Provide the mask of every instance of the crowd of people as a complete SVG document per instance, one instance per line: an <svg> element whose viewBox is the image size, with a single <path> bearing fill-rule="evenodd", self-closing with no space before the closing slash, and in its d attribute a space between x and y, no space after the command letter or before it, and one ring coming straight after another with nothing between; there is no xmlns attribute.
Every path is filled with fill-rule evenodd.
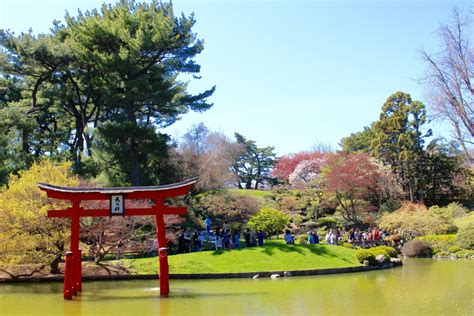
<svg viewBox="0 0 474 316"><path fill-rule="evenodd" d="M178 233L177 245L170 242L168 246L170 254L174 252L172 249L174 247L177 253L181 253L198 252L204 250L237 249L242 247L263 246L264 240L264 233L260 230L256 231L248 228L242 233L239 230L231 228L226 220L221 227L213 227L211 218L207 217L204 221L204 230L189 230L185 229ZM363 244L372 241L381 241L388 236L387 232L376 227L370 227L365 231L352 228L348 230L344 230L339 228L329 229L324 236L324 240L326 244L333 245L343 242L347 242L355 244ZM309 244L320 244L320 238L316 230L309 230L304 241ZM152 245L147 246L147 256L156 256L158 251L158 242L155 238ZM295 244L295 239L290 230L286 230L284 237L286 244Z"/></svg>
<svg viewBox="0 0 474 316"><path fill-rule="evenodd" d="M237 229L232 229L226 220L221 227L215 227L212 230L212 221L208 216L204 221L205 230L190 231L185 229L180 232L177 239L177 252L180 253L197 252L203 250L237 249L242 247L263 246L264 240L264 234L262 230L255 231L248 228L242 233ZM243 236L243 243L240 242Z"/></svg>
<svg viewBox="0 0 474 316"><path fill-rule="evenodd" d="M361 231L360 229L356 229L352 228L348 230L344 230L339 228L329 229L325 235L324 239L326 244L333 245L338 244L338 242L346 242L356 244L368 242L372 242L382 241L389 235L387 231L383 230L380 230L376 227L369 227L367 231ZM317 231L308 231L306 243L310 244L319 244L320 240ZM291 234L290 230L286 230L285 234L284 239L287 244L295 244L295 237Z"/></svg>
<svg viewBox="0 0 474 316"><path fill-rule="evenodd" d="M307 234L307 238L306 242L309 244L319 244L320 242L319 236L318 235L316 231L309 231ZM287 245L288 244L295 244L295 239L293 235L291 234L290 230L286 230L285 232L284 239Z"/></svg>

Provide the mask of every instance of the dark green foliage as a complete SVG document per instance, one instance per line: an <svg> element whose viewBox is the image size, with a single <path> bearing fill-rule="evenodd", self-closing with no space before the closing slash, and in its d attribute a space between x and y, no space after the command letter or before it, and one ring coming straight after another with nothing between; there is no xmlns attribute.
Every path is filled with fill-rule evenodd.
<svg viewBox="0 0 474 316"><path fill-rule="evenodd" d="M423 178L425 162L424 162L422 126L426 121L426 114L424 104L418 101L412 101L410 94L400 92L396 92L389 97L383 106L379 121L376 122L373 127L375 136L371 144L371 153L385 164L390 165L393 169L401 183L406 194L411 201L419 200L423 199Z"/></svg>
<svg viewBox="0 0 474 316"><path fill-rule="evenodd" d="M384 212L391 212L395 211L401 207L401 205L402 205L400 200L396 200L390 199L381 204L379 211L379 212L383 213Z"/></svg>
<svg viewBox="0 0 474 316"><path fill-rule="evenodd" d="M263 147L258 147L254 141L246 139L245 137L235 132L235 137L237 142L242 148L240 155L237 156L232 169L238 179L238 188L252 189L250 188L258 189L261 184L268 183L272 183L273 178L271 176L271 169L275 163L276 157L273 146Z"/></svg>
<svg viewBox="0 0 474 316"><path fill-rule="evenodd" d="M96 153L99 164L105 167L102 172L106 177L108 185L117 186L124 186L133 183L131 178L132 166L131 162L130 137L135 139L136 148L133 152L138 156L134 158L139 162L140 179L142 185L154 185L162 183L169 183L177 180L175 171L168 159L168 146L167 144L170 140L168 135L157 133L153 127L136 126L125 121L114 123L105 123L98 128L96 148Z"/></svg>
<svg viewBox="0 0 474 316"><path fill-rule="evenodd" d="M456 244L465 249L469 249L474 250L474 223L468 223L462 226L461 226L459 230L456 235Z"/></svg>
<svg viewBox="0 0 474 316"><path fill-rule="evenodd" d="M410 257L431 257L433 253L433 251L429 243L425 241L421 240L414 239L409 241L402 247L401 252L403 256Z"/></svg>
<svg viewBox="0 0 474 316"><path fill-rule="evenodd" d="M338 223L336 219L329 217L321 217L323 218L319 218L317 222L319 226L323 226L329 228L336 228L336 227Z"/></svg>
<svg viewBox="0 0 474 316"><path fill-rule="evenodd" d="M368 249L359 249L357 250L356 250L355 254L360 263L363 263L366 259L369 263L369 265L376 265L377 263L374 256L373 252Z"/></svg>
<svg viewBox="0 0 474 316"><path fill-rule="evenodd" d="M347 137L341 139L340 145L343 151L350 152L360 152L369 153L371 150L371 143L375 136L375 132L374 131L373 126L369 127L365 126L363 131L352 133Z"/></svg>
<svg viewBox="0 0 474 316"><path fill-rule="evenodd" d="M199 79L200 66L193 60L203 49L203 43L192 30L195 21L193 16L174 16L172 4L155 1L146 4L124 0L112 5L103 5L100 10L87 11L74 17L67 14L63 25L56 21L51 34L34 36L31 32L17 36L6 31L0 33L2 77L8 83L1 86L22 86L21 99L12 88L2 95L9 107L18 109L15 99L20 99L27 125L15 124L15 132L25 156L55 155L74 161L74 170L81 172L92 172L82 167L83 156L94 156L95 129L103 125L121 123L121 132L128 137L103 131L110 126L101 129L111 143L100 148L119 160L112 152L128 150L120 159L128 159L128 164L119 163L120 171L113 181L119 183L146 184L153 178L164 181L159 173L150 174L160 169L165 152L159 154L154 162L152 157L158 151L146 147L158 143L163 144L162 137L149 132L173 123L179 116L191 110L204 111L212 106L206 99L214 93L214 87L195 96L187 91L188 82L177 79L180 74L192 75L188 78ZM110 164L99 165L103 171L108 171ZM126 141L118 149L112 149L117 143ZM152 137L149 144L146 137ZM102 134L102 141L107 138ZM160 145L159 149L167 149Z"/></svg>
<svg viewBox="0 0 474 316"><path fill-rule="evenodd" d="M430 205L439 204L443 206L454 199L460 199L464 198L469 200L473 200L472 192L469 192L469 183L471 175L469 170L465 164L465 157L463 153L453 141L449 143L441 139L434 139L427 147L425 152L426 160L426 171L424 175L424 181L425 185L424 190L426 203Z"/></svg>

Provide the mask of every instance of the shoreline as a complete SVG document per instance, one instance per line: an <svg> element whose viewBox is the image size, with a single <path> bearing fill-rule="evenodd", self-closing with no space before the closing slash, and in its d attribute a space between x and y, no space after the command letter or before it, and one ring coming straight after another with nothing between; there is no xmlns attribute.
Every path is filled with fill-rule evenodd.
<svg viewBox="0 0 474 316"><path fill-rule="evenodd" d="M364 272L388 269L399 267L403 265L401 261L399 262L391 262L383 265L373 266L358 266L339 268L316 269L306 270L272 271L247 272L225 273L210 273L188 274L169 274L169 279L191 280L194 279L220 279L243 278L254 278L257 274L259 278L269 278L273 275L277 274L282 277L289 273L291 277L335 274ZM82 281L109 281L132 280L136 280L159 279L158 274L126 274L122 275L82 275ZM11 278L0 278L0 283L22 283L63 282L63 275L46 276Z"/></svg>

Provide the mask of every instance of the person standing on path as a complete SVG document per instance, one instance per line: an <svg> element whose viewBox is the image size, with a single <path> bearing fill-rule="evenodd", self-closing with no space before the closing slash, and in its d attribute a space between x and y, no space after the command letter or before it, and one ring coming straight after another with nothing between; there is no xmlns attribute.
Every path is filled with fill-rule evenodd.
<svg viewBox="0 0 474 316"><path fill-rule="evenodd" d="M208 215L204 221L204 222L206 229L207 233L209 234L211 229L212 221Z"/></svg>

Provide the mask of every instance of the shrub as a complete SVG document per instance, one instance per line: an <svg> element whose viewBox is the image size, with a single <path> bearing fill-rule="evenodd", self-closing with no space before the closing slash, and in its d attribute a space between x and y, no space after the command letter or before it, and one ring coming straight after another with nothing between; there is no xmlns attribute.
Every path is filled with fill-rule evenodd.
<svg viewBox="0 0 474 316"><path fill-rule="evenodd" d="M366 260L368 261L370 265L374 265L378 262L376 262L374 254L369 250L367 249L358 249L360 250L356 250L355 254L360 263L362 263Z"/></svg>
<svg viewBox="0 0 474 316"><path fill-rule="evenodd" d="M316 227L318 227L318 223L314 221L307 221L301 224L301 225L308 229L318 228Z"/></svg>
<svg viewBox="0 0 474 316"><path fill-rule="evenodd" d="M376 247L374 248L367 249L375 256L373 257L377 257L379 255L383 255L388 261L390 258L390 257L386 250Z"/></svg>
<svg viewBox="0 0 474 316"><path fill-rule="evenodd" d="M317 224L320 226L323 226L327 228L335 228L337 225L337 220L331 217L322 217L317 220Z"/></svg>
<svg viewBox="0 0 474 316"><path fill-rule="evenodd" d="M465 249L474 249L474 223L469 223L461 227L456 235L456 244Z"/></svg>
<svg viewBox="0 0 474 316"><path fill-rule="evenodd" d="M252 215L250 219L247 224L248 227L257 230L261 230L267 233L267 235L273 232L277 233L283 230L289 222L289 216L282 212L273 208L267 207L259 210L256 214Z"/></svg>
<svg viewBox="0 0 474 316"><path fill-rule="evenodd" d="M323 228L319 228L317 232L320 239L320 243L321 242L326 239L325 238L325 237L327 233L327 230Z"/></svg>
<svg viewBox="0 0 474 316"><path fill-rule="evenodd" d="M446 235L428 235L415 238L417 240L422 240L428 242L433 250L434 254L442 251L446 252L450 246L451 246L455 245L456 235L454 234L450 234Z"/></svg>
<svg viewBox="0 0 474 316"><path fill-rule="evenodd" d="M385 202L381 204L379 211L379 212L383 213L384 212L390 212L390 213L400 208L401 206L401 202L400 200L396 200L390 199Z"/></svg>
<svg viewBox="0 0 474 316"><path fill-rule="evenodd" d="M348 248L353 249L354 248L352 244L350 243L344 242L342 246Z"/></svg>
<svg viewBox="0 0 474 316"><path fill-rule="evenodd" d="M303 235L305 234L297 236L297 238L296 239L298 244L303 245L307 244L307 235Z"/></svg>
<svg viewBox="0 0 474 316"><path fill-rule="evenodd" d="M400 234L405 239L410 239L414 237L430 234L441 234L455 231L456 228L452 222L446 218L441 216L438 212L428 210L423 204L416 204L408 202L404 202L401 208L392 213L385 213L381 218L379 222L380 226L395 234Z"/></svg>
<svg viewBox="0 0 474 316"><path fill-rule="evenodd" d="M454 253L458 252L462 250L462 248L456 245L452 245L454 246L450 246L448 249L449 254L450 253Z"/></svg>
<svg viewBox="0 0 474 316"><path fill-rule="evenodd" d="M389 257L396 258L398 257L397 251L393 247L385 246L378 246L370 249L381 249L385 251L389 256Z"/></svg>
<svg viewBox="0 0 474 316"><path fill-rule="evenodd" d="M403 256L410 257L427 257L431 256L433 252L431 247L428 242L421 240L416 240L416 239L408 242L402 247L401 252Z"/></svg>
<svg viewBox="0 0 474 316"><path fill-rule="evenodd" d="M469 252L467 251L459 251L454 254L457 258L469 258Z"/></svg>
<svg viewBox="0 0 474 316"><path fill-rule="evenodd" d="M445 251L441 251L437 253L437 256L440 257L448 257L451 255L447 252Z"/></svg>
<svg viewBox="0 0 474 316"><path fill-rule="evenodd" d="M59 264L65 245L70 233L69 224L66 219L48 219L47 210L66 208L69 203L62 201L47 199L46 194L39 189L36 182L47 182L64 186L76 186L80 183L78 177L72 174L70 170L71 164L67 163L56 164L49 160L45 160L35 164L28 170L20 172L18 176L11 175L8 188L0 189L0 269L4 266L12 266L20 264L49 264L52 273L59 273Z"/></svg>
<svg viewBox="0 0 474 316"><path fill-rule="evenodd" d="M454 224L459 228L466 225L470 223L474 223L474 212L471 212L471 214L467 216L462 217L454 219Z"/></svg>
<svg viewBox="0 0 474 316"><path fill-rule="evenodd" d="M451 244L455 242L456 235L454 234L448 234L444 235L429 235L418 237L415 239L423 240L429 242L429 243L434 242L442 242L449 243Z"/></svg>
<svg viewBox="0 0 474 316"><path fill-rule="evenodd" d="M456 218L459 218L467 216L469 214L469 210L464 207L459 203L454 202L444 207L434 206L430 207L429 211L433 213L435 213L444 218L450 221L451 221Z"/></svg>
<svg viewBox="0 0 474 316"><path fill-rule="evenodd" d="M290 219L292 223L299 227L299 225L300 227L303 220L303 217L301 215L297 214L293 215L292 215Z"/></svg>
<svg viewBox="0 0 474 316"><path fill-rule="evenodd" d="M401 239L401 236L397 234L393 234L395 235L390 235L386 237L383 239L384 241L389 243L393 246L396 246Z"/></svg>

